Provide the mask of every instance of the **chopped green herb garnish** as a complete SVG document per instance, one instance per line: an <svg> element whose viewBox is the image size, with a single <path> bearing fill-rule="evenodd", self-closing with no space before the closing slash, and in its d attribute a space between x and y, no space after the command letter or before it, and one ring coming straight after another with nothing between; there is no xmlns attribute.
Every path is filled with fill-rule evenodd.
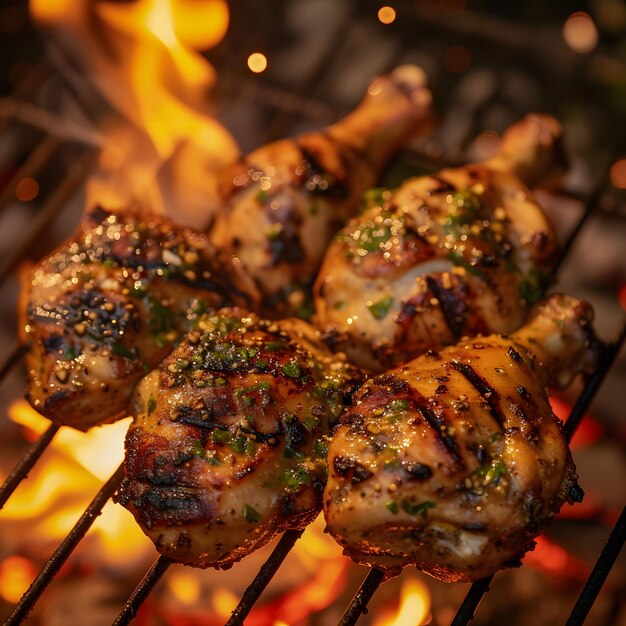
<svg viewBox="0 0 626 626"><path fill-rule="evenodd" d="M468 272L476 276L482 277L482 273L477 267L473 265L462 256L454 251L450 251L447 256L450 261L455 265L462 267Z"/></svg>
<svg viewBox="0 0 626 626"><path fill-rule="evenodd" d="M266 342L264 345L264 349L267 351L272 352L279 351L287 347L287 343L280 341L274 341L270 342Z"/></svg>
<svg viewBox="0 0 626 626"><path fill-rule="evenodd" d="M117 356L125 358L131 360L135 360L137 357L137 353L135 348L131 349L128 348L122 344L117 342L113 342L110 347L112 353Z"/></svg>
<svg viewBox="0 0 626 626"><path fill-rule="evenodd" d="M308 482L310 477L308 470L301 467L297 467L286 471L283 475L282 480L288 490L292 492L298 491L300 487Z"/></svg>
<svg viewBox="0 0 626 626"><path fill-rule="evenodd" d="M155 409L157 405L155 398L151 396L148 401L147 404L147 409L148 415L151 415Z"/></svg>
<svg viewBox="0 0 626 626"><path fill-rule="evenodd" d="M232 438L231 433L226 430L218 429L214 429L211 434L211 439L214 443L229 444Z"/></svg>
<svg viewBox="0 0 626 626"><path fill-rule="evenodd" d="M246 521L250 523L257 523L260 519L260 515L256 509L245 503L243 510L243 516Z"/></svg>
<svg viewBox="0 0 626 626"><path fill-rule="evenodd" d="M296 361L292 359L281 368L283 373L286 377L293 378L300 378L302 374L302 370Z"/></svg>
<svg viewBox="0 0 626 626"><path fill-rule="evenodd" d="M397 502L390 500L385 505L386 508L394 515L398 513L399 509Z"/></svg>
<svg viewBox="0 0 626 626"><path fill-rule="evenodd" d="M407 499L404 499L401 504L403 510L410 515L419 515L426 516L428 510L434 508L436 505L436 503L431 501L425 501L418 504L414 504L410 503Z"/></svg>
<svg viewBox="0 0 626 626"><path fill-rule="evenodd" d="M393 297L387 296L374 303L367 305L368 310L375 319L380 320L386 317L393 302Z"/></svg>
<svg viewBox="0 0 626 626"><path fill-rule="evenodd" d="M172 330L173 320L173 312L168 308L164 306L153 297L148 297L148 311L149 315L148 324L150 332L154 335L165 334Z"/></svg>
<svg viewBox="0 0 626 626"><path fill-rule="evenodd" d="M365 212L374 207L381 207L384 203L385 199L385 195L388 195L388 190L382 187L369 189L365 192L362 197L359 209L361 213Z"/></svg>
<svg viewBox="0 0 626 626"><path fill-rule="evenodd" d="M480 486L485 487L489 485L496 484L500 481L501 477L506 474L507 470L505 463L502 460L498 459L482 466L470 474L470 479L471 479Z"/></svg>

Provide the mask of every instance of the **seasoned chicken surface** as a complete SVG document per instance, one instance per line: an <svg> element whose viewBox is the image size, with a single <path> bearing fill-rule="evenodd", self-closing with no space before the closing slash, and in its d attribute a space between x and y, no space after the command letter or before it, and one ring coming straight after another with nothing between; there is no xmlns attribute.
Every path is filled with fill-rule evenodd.
<svg viewBox="0 0 626 626"><path fill-rule="evenodd" d="M566 296L554 296L535 310L529 324L509 337L496 335L466 341L420 357L404 366L368 380L355 395L352 408L342 416L328 451L329 477L324 496L324 508L329 531L354 560L388 570L392 574L405 565L413 565L443 581L469 581L486 577L500 568L514 566L533 545L533 539L566 502L580 501L582 496L568 446L550 406L545 389L546 384L568 384L576 372L593 367L597 346L590 329L592 314L588 304Z"/></svg>
<svg viewBox="0 0 626 626"><path fill-rule="evenodd" d="M267 145L249 154L237 166L225 172L223 194L227 201L227 209L218 215L211 234L212 242L229 264L231 273L240 274L248 280L248 293L257 299L266 314L275 317L293 313L305 318L311 315L310 288L328 243L333 235L356 210L364 191L375 184L377 176L394 151L429 126L431 97L424 72L414 65L397 68L389 77L376 79L370 86L366 97L357 109L341 121L319 133L311 133Z"/></svg>
<svg viewBox="0 0 626 626"><path fill-rule="evenodd" d="M353 373L343 360L320 343L313 329L300 319L268 322L234 308L201 318L198 326L158 368L144 378L138 386L132 404L136 417L126 440L126 479L120 498L161 553L176 560L199 567L226 567L261 546L281 530L303 528L319 514L326 475L326 454L331 425L337 420L353 382Z"/></svg>
<svg viewBox="0 0 626 626"><path fill-rule="evenodd" d="M162 217L136 218L132 214L118 215L97 209L84 218L78 233L32 269L23 286L21 297L21 339L28 349L26 356L28 379L27 396L33 407L53 421L82 430L123 416L135 384L164 358L193 325L199 314L231 302L230 294L236 294L234 287L222 283L224 273L216 268L215 255L206 237L176 226Z"/></svg>
<svg viewBox="0 0 626 626"><path fill-rule="evenodd" d="M436 175L410 179L394 191L380 190L367 196L373 206L349 222L329 247L315 285L316 324L327 333L333 344L361 367L379 371L399 365L431 349L437 350L465 336L513 331L522 324L531 305L540 298L559 251L554 230L524 183L534 183L553 172L559 164L561 127L552 117L531 115L506 131L499 154L487 161L459 168L443 170Z"/></svg>

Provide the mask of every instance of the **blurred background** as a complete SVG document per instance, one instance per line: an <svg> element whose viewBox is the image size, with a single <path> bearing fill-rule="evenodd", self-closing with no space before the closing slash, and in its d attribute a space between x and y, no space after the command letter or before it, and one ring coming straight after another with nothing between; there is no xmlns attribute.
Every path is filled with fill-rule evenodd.
<svg viewBox="0 0 626 626"><path fill-rule="evenodd" d="M117 0L3 0L0 13L0 356L9 353L16 338L19 273L74 231L84 206L97 201L112 206L134 205L193 221L198 212L219 210L215 192L217 169L265 142L325 126L356 106L372 77L405 62L419 64L428 74L440 123L432 136L417 140L392 163L381 183L393 187L406 177L489 156L497 149L503 129L530 111L551 112L565 124L569 169L561 187L536 192L564 241L575 235L555 287L591 301L596 310L598 334L607 341L617 338L623 321L626 298L626 5L622 0L575 2L444 0L372 2L368 0ZM587 497L582 505L567 507L520 570L499 572L475 619L476 625L563 624L626 498L626 458L623 389L626 360L622 354L611 371L573 441L574 456ZM61 430L31 475L0 514L0 618L6 617L38 570L121 459L125 422L81 435ZM97 625L110 623L156 554L121 507L111 503L41 600L28 624ZM311 626L336 623L366 572L343 558L318 521L299 542L246 624ZM223 624L272 546L226 572L199 572L172 567L141 610L138 624ZM408 569L400 578L383 585L360 623L372 626L449 625L469 586L443 584ZM27 445L47 426L23 401L24 371L18 364L0 387L0 478L4 478ZM620 558L586 622L592 626L626 625L626 562ZM554 410L565 420L581 386L553 399Z"/></svg>

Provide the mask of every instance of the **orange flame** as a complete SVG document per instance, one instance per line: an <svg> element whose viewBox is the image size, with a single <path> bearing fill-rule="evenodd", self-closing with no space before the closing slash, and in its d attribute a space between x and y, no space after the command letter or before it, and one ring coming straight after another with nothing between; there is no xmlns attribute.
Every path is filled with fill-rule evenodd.
<svg viewBox="0 0 626 626"><path fill-rule="evenodd" d="M31 12L37 23L51 32L74 59L85 59L88 81L122 117L101 121L101 152L98 169L88 183L87 205L98 203L111 208L126 208L131 205L145 212L166 214L183 224L202 229L210 223L218 202L215 172L238 158L238 149L230 134L212 117L210 92L215 82L215 69L195 50L210 48L220 42L228 29L229 13L225 0L140 0L133 2L114 2L99 0L30 0Z"/></svg>
<svg viewBox="0 0 626 626"><path fill-rule="evenodd" d="M400 602L396 614L388 615L383 614L374 622L374 626L418 626L423 624L427 624L431 621L430 610L430 594L428 589L424 583L418 577L410 577L403 582L400 595Z"/></svg>
<svg viewBox="0 0 626 626"><path fill-rule="evenodd" d="M4 507L1 523L2 533L27 553L47 550L67 535L93 497L122 461L124 435L129 419L94 429L85 434L69 429L61 429L36 467ZM125 567L128 563L139 563L153 554L151 544L139 529L131 514L119 505L108 503L94 523L87 542L90 552L105 565ZM22 400L13 403L9 410L9 417L32 433L42 433L50 423ZM26 537L22 531L25 522L29 523L29 532ZM38 538L38 545L33 545L33 537Z"/></svg>

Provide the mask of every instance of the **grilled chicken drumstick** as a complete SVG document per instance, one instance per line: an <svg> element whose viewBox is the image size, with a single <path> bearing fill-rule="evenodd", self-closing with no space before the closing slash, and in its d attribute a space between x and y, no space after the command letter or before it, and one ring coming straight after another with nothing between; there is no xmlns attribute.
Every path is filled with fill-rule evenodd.
<svg viewBox="0 0 626 626"><path fill-rule="evenodd" d="M29 378L27 397L37 410L54 421L82 430L123 416L135 384L164 358L193 325L199 314L232 301L233 286L221 283L224 272L217 269L214 252L206 237L175 225L162 217L136 218L129 214L118 215L97 209L84 217L79 232L33 268L23 286L20 305L22 342L27 345L26 364Z"/></svg>
<svg viewBox="0 0 626 626"><path fill-rule="evenodd" d="M330 428L344 407L344 397L352 384L353 374L344 361L329 352L306 322L296 319L268 323L235 308L201 318L198 325L169 357L137 386L133 403L134 420L126 440L126 478L120 498L162 554L181 562L200 567L226 567L262 545L281 530L303 528L319 514L326 475L326 455Z"/></svg>
<svg viewBox="0 0 626 626"><path fill-rule="evenodd" d="M544 390L547 384L567 385L575 373L592 367L597 352L590 328L592 313L587 303L558 294L536 308L529 324L510 336L493 335L468 341L422 356L402 367L368 380L355 395L352 408L343 415L329 448L329 479L323 499L328 529L354 560L395 572L405 565L412 565L444 581L471 581L490 575L501 567L513 566L533 545L533 539L566 502L580 501L582 494L568 447Z"/></svg>
<svg viewBox="0 0 626 626"><path fill-rule="evenodd" d="M243 274L248 280L248 291L264 308L264 314L275 317L294 312L302 314L310 287L331 237L356 210L363 192L375 184L378 175L393 153L409 139L429 126L431 97L424 72L416 66L402 66L386 77L377 79L369 86L368 93L358 108L345 118L321 132L275 142L254 151L225 173L223 195L227 201L227 209L218 215L211 234L212 242L230 264L231 272Z"/></svg>
<svg viewBox="0 0 626 626"><path fill-rule="evenodd" d="M398 365L427 351L455 343L461 336L513 331L522 324L530 307L541 295L558 250L555 233L525 184L534 184L555 171L560 162L561 127L553 118L531 114L505 132L499 154L484 162L443 171L436 175L410 179L397 189L369 195L373 207L352 220L329 246L315 285L316 323L327 332L337 348L346 352L351 360L363 367L380 371Z"/></svg>

